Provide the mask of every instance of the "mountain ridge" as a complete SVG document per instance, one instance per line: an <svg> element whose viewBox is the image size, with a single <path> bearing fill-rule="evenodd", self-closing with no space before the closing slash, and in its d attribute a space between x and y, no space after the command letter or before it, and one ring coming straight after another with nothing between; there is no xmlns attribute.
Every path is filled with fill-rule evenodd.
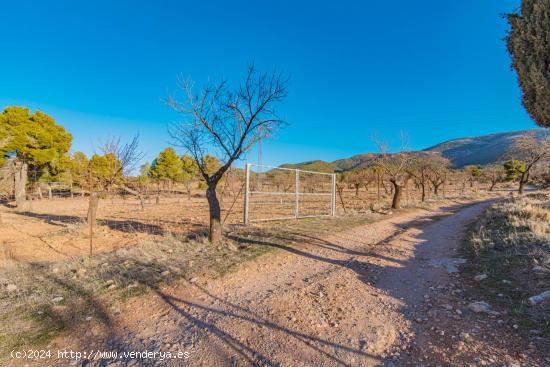
<svg viewBox="0 0 550 367"><path fill-rule="evenodd" d="M436 152L451 160L453 167L460 168L470 165L484 165L496 162L502 160L506 152L518 137L530 133L535 133L538 140L549 133L543 129L530 129L514 131L496 133L472 137L462 137L445 141L415 152ZM375 158L378 153L360 153L347 158L338 159L331 162L320 160L315 160L291 164L284 164L280 167L302 169L323 172L329 172L346 171L363 168L369 165Z"/></svg>

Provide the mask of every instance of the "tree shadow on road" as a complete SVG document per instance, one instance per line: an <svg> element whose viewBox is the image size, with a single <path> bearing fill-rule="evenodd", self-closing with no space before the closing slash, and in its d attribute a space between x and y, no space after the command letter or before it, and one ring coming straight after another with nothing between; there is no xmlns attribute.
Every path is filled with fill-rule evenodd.
<svg viewBox="0 0 550 367"><path fill-rule="evenodd" d="M185 307L204 313L209 316L218 316L225 320L230 319L238 320L244 328L252 325L267 328L273 332L282 332L286 337L293 338L302 343L303 347L308 348L322 355L336 365L343 366L350 366L345 361L337 357L335 352L341 351L349 353L362 358L369 358L374 361L380 359L368 353L352 347L336 343L283 326L257 314L251 310L222 299L209 292L204 288L194 284L199 291L222 306L218 308L209 307L183 298L169 295L157 289L155 291L164 302L180 315L193 324L203 330L213 334L227 346L237 353L251 366L281 366L281 364L271 359L246 343L239 340L237 336L208 321L204 321L185 310ZM328 348L330 351L323 350Z"/></svg>

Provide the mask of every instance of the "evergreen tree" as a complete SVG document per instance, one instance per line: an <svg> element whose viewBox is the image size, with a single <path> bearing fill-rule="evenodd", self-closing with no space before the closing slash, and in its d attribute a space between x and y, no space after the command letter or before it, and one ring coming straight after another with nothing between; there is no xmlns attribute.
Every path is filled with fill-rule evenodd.
<svg viewBox="0 0 550 367"><path fill-rule="evenodd" d="M0 146L0 160L8 153L15 152L17 157L28 162L29 167L40 169L54 169L71 147L72 135L65 131L64 127L56 124L54 119L48 115L40 111L31 114L29 108L13 106L15 107L6 107L0 117L0 124L1 138L3 142Z"/></svg>
<svg viewBox="0 0 550 367"><path fill-rule="evenodd" d="M91 188L94 189L101 189L108 188L114 184L120 183L123 178L123 173L118 168L121 164L114 154L109 153L104 155L94 154L91 158L89 164Z"/></svg>
<svg viewBox="0 0 550 367"><path fill-rule="evenodd" d="M88 157L84 153L79 151L74 153L71 158L71 176L72 182L80 187L84 194L84 188L89 186L90 175L89 166L89 162Z"/></svg>
<svg viewBox="0 0 550 367"><path fill-rule="evenodd" d="M183 162L177 154L174 149L169 147L169 148L164 149L154 161L151 167L151 176L160 180L167 180L172 183L182 180L183 172Z"/></svg>
<svg viewBox="0 0 550 367"><path fill-rule="evenodd" d="M186 154L181 157L182 165L182 182L185 184L189 200L191 197L191 185L193 181L197 178L199 174L199 170L197 165L195 161L191 156Z"/></svg>
<svg viewBox="0 0 550 367"><path fill-rule="evenodd" d="M25 200L25 187L27 179L27 167L40 179L51 181L53 177L60 174L65 168L67 153L71 147L72 135L65 130L63 126L58 125L52 117L40 111L31 112L27 107L12 106L5 108L0 116L0 164L2 164L5 156L9 153L14 153L18 159L17 170L18 178L15 183L16 201L18 205Z"/></svg>
<svg viewBox="0 0 550 367"><path fill-rule="evenodd" d="M550 0L522 0L521 13L508 14L508 20L512 28L507 38L507 45L513 61L513 66L517 72L519 83L522 90L522 102L531 117L538 125L546 127L550 126L550 6Z"/></svg>

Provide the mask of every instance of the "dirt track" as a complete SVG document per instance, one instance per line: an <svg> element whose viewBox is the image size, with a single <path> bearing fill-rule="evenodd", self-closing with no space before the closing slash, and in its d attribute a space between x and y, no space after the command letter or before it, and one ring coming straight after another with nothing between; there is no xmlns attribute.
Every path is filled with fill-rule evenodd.
<svg viewBox="0 0 550 367"><path fill-rule="evenodd" d="M294 248L276 245L284 250L270 256L265 256L223 279L212 281L198 279L175 288L155 290L155 296L132 299L120 312L121 321L109 327L116 331L105 337L98 324L91 328L83 328L81 337L58 339L57 346L78 349L103 349L116 348L124 350L189 351L187 366L322 366L433 365L489 365L493 363L507 363L511 366L519 360L529 360L529 356L521 355L522 343L513 339L503 327L493 325L489 317L468 312L462 287L457 281L455 250L463 236L464 230L491 202L487 201L464 207L459 205L443 208L435 212L421 211L405 212L385 220L326 238L311 238L311 242ZM130 364L182 366L181 360L147 361L129 360Z"/></svg>

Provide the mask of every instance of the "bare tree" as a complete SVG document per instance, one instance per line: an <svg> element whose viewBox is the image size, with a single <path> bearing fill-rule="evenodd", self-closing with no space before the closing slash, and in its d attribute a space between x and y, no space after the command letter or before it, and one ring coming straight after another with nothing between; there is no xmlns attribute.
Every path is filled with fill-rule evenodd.
<svg viewBox="0 0 550 367"><path fill-rule="evenodd" d="M406 186L411 176L409 171L412 166L413 159L412 155L405 150L405 140L402 133L401 140L401 146L399 152L395 153L389 153L389 146L385 143L378 140L374 137L373 140L377 145L380 153L376 160L376 164L384 173L393 187L392 209L397 209L401 208L401 201L403 188Z"/></svg>
<svg viewBox="0 0 550 367"><path fill-rule="evenodd" d="M456 183L460 183L461 187L460 190L460 194L463 195L465 194L466 190L467 183L471 181L471 177L470 173L463 169L459 169L461 170L453 170L452 173L452 177L454 182Z"/></svg>
<svg viewBox="0 0 550 367"><path fill-rule="evenodd" d="M449 170L451 164L450 160L444 157L437 155L435 155L428 158L428 179L432 185L434 190L434 195L439 196L439 189L442 185L444 186L447 178L447 174Z"/></svg>
<svg viewBox="0 0 550 367"><path fill-rule="evenodd" d="M193 81L186 79L179 79L178 84L185 94L185 99L181 102L172 97L167 98L167 104L183 116L183 120L171 126L169 132L175 145L183 148L189 152L194 159L207 185L206 194L209 206L210 222L209 240L213 243L220 243L222 236L221 213L220 204L216 194L216 188L221 178L234 162L239 159L257 142L270 136L286 122L276 113L275 106L286 97L288 80L278 72L262 73L256 71L254 65L250 65L245 76L237 87L232 89L224 79L219 82L207 82L196 95ZM208 150L212 150L221 162L221 166L212 173L207 170L205 159Z"/></svg>
<svg viewBox="0 0 550 367"><path fill-rule="evenodd" d="M359 190L362 185L368 191L368 186L374 181L376 180L372 172L365 168L351 171L346 176L346 181L353 186L355 192L355 196L358 197L359 195Z"/></svg>
<svg viewBox="0 0 550 367"><path fill-rule="evenodd" d="M99 192L94 192L91 187L88 211L87 216L87 220L89 227L89 252L91 257L93 250L93 241L94 227L96 223L96 215L99 203L99 193L109 189L115 184L120 184L123 189L137 195L141 199L141 195L125 186L124 182L119 180L120 177L130 173L136 166L143 157L143 153L138 150L139 144L139 135L136 134L129 143L122 144L120 138L111 138L100 145L100 149L105 156L110 155L111 157L108 175L102 179Z"/></svg>
<svg viewBox="0 0 550 367"><path fill-rule="evenodd" d="M103 189L107 189L114 185L120 177L123 177L135 169L143 157L143 153L139 151L139 134L137 134L127 143L122 144L120 137L112 137L100 144L99 150L105 155L109 155L113 157L113 159L109 161L110 166L108 176L104 177Z"/></svg>
<svg viewBox="0 0 550 367"><path fill-rule="evenodd" d="M537 139L536 133L528 133L517 138L507 154L508 157L512 160L520 161L525 164L516 166L519 176L519 182L518 193L522 194L524 189L524 185L528 183L531 171L541 160L550 155L550 139L548 135L541 138Z"/></svg>
<svg viewBox="0 0 550 367"><path fill-rule="evenodd" d="M416 183L421 189L421 202L424 202L426 198L426 188L429 184L429 176L431 172L432 166L432 161L429 159L432 157L426 155L416 154L411 161L411 166L407 170L410 175L414 178Z"/></svg>
<svg viewBox="0 0 550 367"><path fill-rule="evenodd" d="M504 181L505 177L505 172L504 167L500 164L492 164L486 166L482 168L482 176L486 179L491 183L489 191L493 191L494 187L499 183Z"/></svg>

